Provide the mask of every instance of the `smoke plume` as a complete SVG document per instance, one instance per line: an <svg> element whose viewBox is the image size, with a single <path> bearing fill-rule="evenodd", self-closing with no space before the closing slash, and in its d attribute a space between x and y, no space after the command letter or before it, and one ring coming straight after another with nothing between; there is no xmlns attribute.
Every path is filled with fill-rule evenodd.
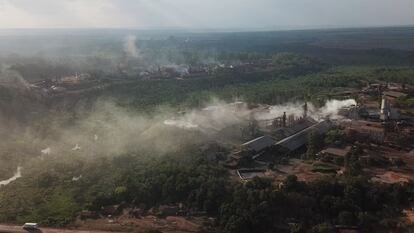
<svg viewBox="0 0 414 233"><path fill-rule="evenodd" d="M114 156L129 153L142 153L154 156L160 156L186 150L188 148L215 141L221 144L239 144L246 140L242 133L252 120L270 120L282 116L285 111L288 115L303 116L303 103L290 103L285 105L269 106L265 105L250 109L247 104L240 102L230 103L214 100L203 108L197 109L191 109L184 112L176 112L167 107L158 109L157 114L146 115L120 107L109 101L98 101L91 108L78 110L70 116L64 112L49 113L37 121L32 122L28 126L19 128L11 127L0 121L0 127L5 136L0 145L0 159L4 156L15 156L20 164L25 168L25 163L30 163L30 158L53 159L69 158L74 156L92 159L97 157ZM338 113L341 108L354 104L355 100L347 100L343 101L333 100L327 102L323 108L317 108L308 103L309 116L319 119L326 117L339 118Z"/></svg>
<svg viewBox="0 0 414 233"><path fill-rule="evenodd" d="M124 51L128 57L138 58L140 55L139 49L137 48L136 43L136 36L135 36L130 35L126 37L124 45Z"/></svg>
<svg viewBox="0 0 414 233"><path fill-rule="evenodd" d="M15 71L3 66L4 67L0 67L0 85L4 86L9 87L19 88L28 89L30 85L27 82L19 73Z"/></svg>
<svg viewBox="0 0 414 233"><path fill-rule="evenodd" d="M354 99L348 99L346 100L328 100L323 107L319 108L315 107L312 103L307 103L308 110L307 115L317 120L321 120L326 118L335 119L340 119L339 111L343 108L358 104ZM293 115L296 117L300 117L304 115L304 108L305 102L297 102L293 103L287 103L287 104L271 106L267 109L260 111L256 111L254 114L256 120L271 120L277 117L282 116L285 112L289 115Z"/></svg>

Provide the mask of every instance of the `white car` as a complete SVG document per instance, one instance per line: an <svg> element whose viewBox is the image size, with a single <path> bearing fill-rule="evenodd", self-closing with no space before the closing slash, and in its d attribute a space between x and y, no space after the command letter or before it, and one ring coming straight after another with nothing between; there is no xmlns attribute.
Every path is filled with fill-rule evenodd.
<svg viewBox="0 0 414 233"><path fill-rule="evenodd" d="M23 229L28 230L37 230L38 228L38 224L36 223L26 223L23 225Z"/></svg>

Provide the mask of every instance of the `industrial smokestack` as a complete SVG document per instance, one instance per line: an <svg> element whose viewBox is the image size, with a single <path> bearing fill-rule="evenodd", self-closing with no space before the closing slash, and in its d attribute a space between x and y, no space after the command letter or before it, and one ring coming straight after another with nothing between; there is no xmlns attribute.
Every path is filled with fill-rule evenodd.
<svg viewBox="0 0 414 233"><path fill-rule="evenodd" d="M286 127L286 123L287 119L286 112L284 112L282 120L283 122L283 127Z"/></svg>
<svg viewBox="0 0 414 233"><path fill-rule="evenodd" d="M308 115L308 105L306 100L305 103L303 107L304 113L304 115L303 115L305 119Z"/></svg>
<svg viewBox="0 0 414 233"><path fill-rule="evenodd" d="M380 114L381 112L381 119L385 121L389 119L390 113L390 107L388 101L385 96L383 96L381 104L381 109Z"/></svg>

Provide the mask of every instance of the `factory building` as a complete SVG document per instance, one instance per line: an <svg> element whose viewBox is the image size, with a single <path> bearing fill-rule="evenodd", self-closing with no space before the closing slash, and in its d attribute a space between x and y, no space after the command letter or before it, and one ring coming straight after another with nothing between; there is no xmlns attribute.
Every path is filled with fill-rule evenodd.
<svg viewBox="0 0 414 233"><path fill-rule="evenodd" d="M288 116L285 111L281 117L277 117L271 120L262 120L259 124L261 128L264 133L270 135L277 140L281 140L282 139L290 136L311 126L316 124L318 122L312 118L308 116L308 105L306 101L302 107L303 109L303 115L299 117L294 117L296 116L292 114Z"/></svg>
<svg viewBox="0 0 414 233"><path fill-rule="evenodd" d="M327 120L320 122L313 125L303 130L276 143L275 146L279 146L284 148L290 151L291 152L293 152L306 145L310 133L315 132L322 134L327 132L332 126L331 122Z"/></svg>
<svg viewBox="0 0 414 233"><path fill-rule="evenodd" d="M275 140L271 137L267 135L265 136L263 136L242 144L242 148L253 153L259 153L275 144Z"/></svg>
<svg viewBox="0 0 414 233"><path fill-rule="evenodd" d="M307 144L309 136L312 132L316 132L320 134L326 133L330 129L332 125L331 121L325 120L327 121L317 122L308 127L302 129L302 128L295 132L291 135L277 142L275 139L267 135L255 139L245 143L242 146L242 150L235 153L234 152L232 157L236 160L238 160L244 157L249 157L257 161L262 163L266 163L272 161L275 156L283 156L294 152L302 148Z"/></svg>
<svg viewBox="0 0 414 233"><path fill-rule="evenodd" d="M241 145L240 149L232 154L232 160L227 164L233 167L243 158L250 158L265 163L272 160L276 156L282 156L296 151L306 145L310 132L317 132L322 134L328 131L331 127L331 122L327 120L320 122L315 121L314 119L308 116L308 106L306 102L303 107L303 116L296 119L293 115L287 116L284 111L283 116L273 119L271 126L267 128L266 135L252 140Z"/></svg>
<svg viewBox="0 0 414 233"><path fill-rule="evenodd" d="M305 117L307 118L301 118L296 120L291 123L289 123L289 126L280 128L278 128L271 133L273 137L280 140L288 137L294 135L294 134L312 126L316 124L318 122L313 119L309 117Z"/></svg>

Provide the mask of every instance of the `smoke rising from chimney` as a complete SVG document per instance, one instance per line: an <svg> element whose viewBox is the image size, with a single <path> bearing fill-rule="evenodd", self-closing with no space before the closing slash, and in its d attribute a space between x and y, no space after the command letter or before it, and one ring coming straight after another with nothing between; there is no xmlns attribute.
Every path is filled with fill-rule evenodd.
<svg viewBox="0 0 414 233"><path fill-rule="evenodd" d="M342 108L357 104L354 99L349 99L345 100L328 100L323 107L319 108L315 107L313 104L307 103L307 112L305 115L304 107L305 103L303 102L289 103L281 105L270 106L267 111L261 111L254 113L256 120L271 120L277 117L281 117L285 112L289 115L293 115L296 117L304 117L308 116L318 120L325 119L323 118L338 119L342 117L338 115L341 108Z"/></svg>

